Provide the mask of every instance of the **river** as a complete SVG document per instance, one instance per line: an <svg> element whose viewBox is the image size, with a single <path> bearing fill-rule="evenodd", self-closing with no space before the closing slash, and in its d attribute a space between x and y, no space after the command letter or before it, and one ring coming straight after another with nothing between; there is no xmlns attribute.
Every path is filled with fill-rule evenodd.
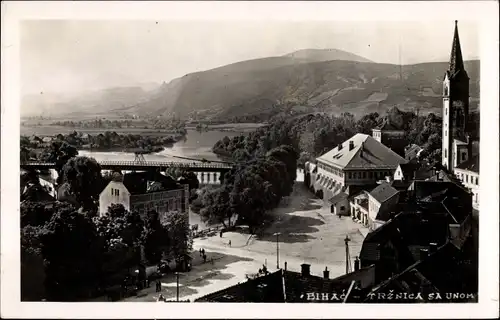
<svg viewBox="0 0 500 320"><path fill-rule="evenodd" d="M214 144L225 136L232 137L242 134L246 132L226 131L219 131L213 130L202 132L187 129L187 133L186 138L176 143L171 147L167 147L161 152L143 155L146 161L164 161L187 162L191 162L193 161L172 157L176 156L211 160L218 160L218 157L211 150ZM132 152L106 152L96 151L80 150L78 155L92 157L99 161L112 160L133 161L136 155Z"/></svg>

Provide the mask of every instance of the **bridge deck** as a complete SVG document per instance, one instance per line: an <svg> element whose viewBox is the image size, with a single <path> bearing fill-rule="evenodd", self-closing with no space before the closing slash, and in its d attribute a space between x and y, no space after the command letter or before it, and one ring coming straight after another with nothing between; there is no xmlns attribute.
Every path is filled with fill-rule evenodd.
<svg viewBox="0 0 500 320"><path fill-rule="evenodd" d="M98 161L102 169L111 169L134 170L141 170L169 168L173 167L180 168L184 168L190 171L228 171L233 167L229 164L213 163L203 163L171 162L147 161L142 162L132 161ZM20 166L23 168L46 169L55 168L56 164L55 163L41 162L21 162Z"/></svg>

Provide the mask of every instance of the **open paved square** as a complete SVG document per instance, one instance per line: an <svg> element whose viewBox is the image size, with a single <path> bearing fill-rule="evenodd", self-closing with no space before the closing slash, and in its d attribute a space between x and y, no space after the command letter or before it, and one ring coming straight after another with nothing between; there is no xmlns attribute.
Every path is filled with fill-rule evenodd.
<svg viewBox="0 0 500 320"><path fill-rule="evenodd" d="M359 254L366 229L348 217L340 218L330 213L329 208L322 206L322 201L315 198L300 182L295 185L293 194L283 201L282 205L271 213L275 218L275 222L258 235L252 236L244 232L225 232L222 237L218 235L194 240L194 259L192 271L179 276L179 298L192 300L212 292L246 281L246 276L255 273L265 264L271 272L277 269L277 243L275 233L279 232L279 264L282 269L286 260L288 270L299 271L302 263L311 264L311 273L321 276L326 266L332 278L345 274L346 252L344 240L347 234L350 240L349 247L351 262ZM170 274L162 279L162 294L168 299L176 299L176 275ZM152 286L139 293L137 297L128 298L124 301L155 301L158 295ZM204 248L208 258L205 264L198 255L199 248Z"/></svg>

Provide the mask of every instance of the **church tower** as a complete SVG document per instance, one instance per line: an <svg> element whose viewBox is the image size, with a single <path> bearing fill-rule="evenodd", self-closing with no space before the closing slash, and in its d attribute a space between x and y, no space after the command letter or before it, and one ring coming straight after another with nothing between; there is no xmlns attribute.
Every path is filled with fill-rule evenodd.
<svg viewBox="0 0 500 320"><path fill-rule="evenodd" d="M464 64L461 49L458 31L457 21L455 21L455 28L450 59L449 68L445 74L443 82L443 105L442 116L443 120L442 131L442 165L451 171L461 163L470 158L471 154L471 142L468 133L467 125L469 109L469 78L464 68Z"/></svg>

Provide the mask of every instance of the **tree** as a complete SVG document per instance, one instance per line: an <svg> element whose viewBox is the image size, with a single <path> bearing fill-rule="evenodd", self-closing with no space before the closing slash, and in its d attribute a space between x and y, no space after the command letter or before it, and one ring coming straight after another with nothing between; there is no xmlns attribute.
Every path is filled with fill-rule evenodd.
<svg viewBox="0 0 500 320"><path fill-rule="evenodd" d="M47 298L51 301L73 301L88 297L96 289L99 272L99 265L95 263L101 252L95 225L90 218L75 211L69 211L64 208L61 210L57 210L45 226L41 236L42 252L46 267L46 276L45 287L47 291Z"/></svg>
<svg viewBox="0 0 500 320"><path fill-rule="evenodd" d="M137 266L141 261L141 250L142 236L144 229L143 222L138 213L126 211L123 205L115 204L109 207L107 216L93 218L100 240L102 249L102 253L100 257L100 286L105 287L120 284L128 275L129 268Z"/></svg>
<svg viewBox="0 0 500 320"><path fill-rule="evenodd" d="M58 136L58 140L53 142L50 147L44 150L41 156L41 161L51 162L55 162L56 166L56 170L58 174L58 183L62 182L62 169L68 160L78 155L77 149L73 146L65 142L63 142L64 136L61 135L63 139L59 139L59 134Z"/></svg>
<svg viewBox="0 0 500 320"><path fill-rule="evenodd" d="M145 224L145 227L143 236L144 250L146 260L151 264L156 264L160 262L162 258L164 252L168 252L169 238L166 230L161 223L157 211L152 210L147 213Z"/></svg>
<svg viewBox="0 0 500 320"><path fill-rule="evenodd" d="M42 226L49 221L53 213L53 210L48 209L45 205L38 202L32 201L22 201L20 210L21 224L21 228L28 226L34 226L32 227Z"/></svg>
<svg viewBox="0 0 500 320"><path fill-rule="evenodd" d="M97 204L103 183L103 179L101 173L101 168L99 164L95 159L86 157L75 157L68 161L63 168L63 181L69 183L72 193L75 195L76 199L84 210L94 213L97 211Z"/></svg>
<svg viewBox="0 0 500 320"><path fill-rule="evenodd" d="M192 247L193 241L190 230L189 222L187 214L176 211L172 211L167 213L164 221L164 225L167 231L168 236L169 250L169 256L173 258L178 263L180 262L183 256L188 254L192 251Z"/></svg>
<svg viewBox="0 0 500 320"><path fill-rule="evenodd" d="M202 205L199 212L201 217L203 221L212 224L220 223L226 228L231 227L231 219L234 215L234 213L229 206L230 194L230 188L226 185L224 185L219 188L210 190L203 194L201 198Z"/></svg>
<svg viewBox="0 0 500 320"><path fill-rule="evenodd" d="M27 225L21 229L21 301L40 301L46 297L45 286L45 268L43 256L41 251L42 246L40 238L43 232L43 227L32 225Z"/></svg>

